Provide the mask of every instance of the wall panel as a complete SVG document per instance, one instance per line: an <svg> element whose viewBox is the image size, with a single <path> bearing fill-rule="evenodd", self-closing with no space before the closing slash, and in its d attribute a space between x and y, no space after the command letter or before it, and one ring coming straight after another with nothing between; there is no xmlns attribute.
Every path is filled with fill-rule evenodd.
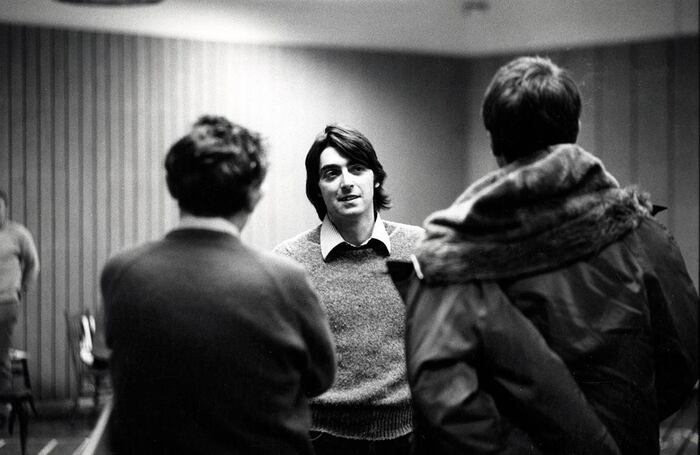
<svg viewBox="0 0 700 455"><path fill-rule="evenodd" d="M633 181L641 185L643 189L650 193L655 203L669 207L669 211L664 212L657 217L667 225L670 211L675 210L669 199L669 170L674 152L669 149L670 117L668 83L670 68L666 65L668 46L664 43L655 43L647 46L635 45L632 51L636 87L633 109L636 113L636 163L637 174L632 176Z"/></svg>
<svg viewBox="0 0 700 455"><path fill-rule="evenodd" d="M70 278L66 265L71 251L68 240L69 234L68 218L67 181L68 175L67 144L68 118L67 87L68 71L66 67L67 61L67 32L55 30L52 35L53 47L53 90L49 93L53 95L52 106L52 131L51 152L48 158L50 168L53 174L52 187L53 218L46 221L52 224L52 245L42 245L41 248L53 248L52 263L42 265L41 276L53 276L53 300L47 303L55 306L59 309L65 307L69 301L67 291ZM55 354L51 350L39 352L36 357L39 361L42 375L42 384L39 384L39 396L45 396L44 388L50 389L50 385L43 382L45 377L54 376L50 368ZM34 335L34 330L29 330L26 335ZM42 307L42 313L47 312L46 308ZM51 326L51 322L47 320L47 327ZM46 333L42 327L42 333Z"/></svg>
<svg viewBox="0 0 700 455"><path fill-rule="evenodd" d="M599 49L598 58L599 72L601 80L598 96L599 100L599 113L596 131L600 134L596 154L604 160L607 169L624 185L630 184L633 180L632 175L631 139L632 132L630 127L632 115L632 107L630 83L632 70L631 65L630 46L619 46Z"/></svg>
<svg viewBox="0 0 700 455"><path fill-rule="evenodd" d="M66 348L64 312L100 306L98 282L102 264L117 251L160 236L175 224L179 212L165 189L163 163L166 150L203 113L223 114L262 133L268 144L272 163L267 184L267 193L243 234L246 241L265 250L319 221L305 197L303 158L314 137L327 123L335 121L363 128L376 145L390 176L389 185L396 204L387 217L402 222L420 223L434 207L444 205L461 187L465 160L460 146L464 135L461 59L240 45L0 24L0 187L9 190L12 218L29 226L37 241L42 267L39 283L28 295L15 334L14 345L27 349L39 399L66 399L74 389L69 352ZM449 165L441 169L431 157L436 150ZM428 187L433 180L443 182L438 186Z"/></svg>
<svg viewBox="0 0 700 455"><path fill-rule="evenodd" d="M602 68L596 66L597 61L594 49L567 50L561 57L552 54L552 60L559 63L573 74L579 87L581 94L582 110L580 119L581 123L578 139L578 143L585 149L596 152L599 147L596 142L599 122L596 116L599 112L597 103L600 99L597 95L600 89L598 85L600 81L599 75Z"/></svg>
<svg viewBox="0 0 700 455"><path fill-rule="evenodd" d="M54 317L51 334L51 341L65 339L65 311L72 306L81 304L82 294L81 274L83 270L82 263L83 236L81 223L82 215L82 157L79 151L81 150L82 102L81 98L83 81L80 65L82 61L81 37L79 32L71 31L67 37L67 77L66 81L68 98L65 123L67 140L66 146L67 186L66 200L67 220L67 245L65 257L68 274L67 295L65 303L53 306ZM70 354L65 343L54 343L53 352L47 353L41 365L53 366L52 373L55 377L52 392L45 394L52 396L67 386L64 376L56 373L70 366Z"/></svg>
<svg viewBox="0 0 700 455"><path fill-rule="evenodd" d="M39 184L39 137L37 133L40 127L39 106L39 58L38 53L39 35L35 29L28 29L23 33L24 63L24 85L23 89L24 97L24 124L23 153L19 159L23 160L25 209L25 224L31 232L38 232L40 219L39 202L40 191ZM24 308L24 317L23 326L28 333L31 329L33 322L39 320L41 313L40 303L35 292L29 296L23 304ZM39 344L39 338L26 334L24 338L24 348L28 351L37 351ZM45 328L50 333L53 326Z"/></svg>
<svg viewBox="0 0 700 455"><path fill-rule="evenodd" d="M5 186L10 180L10 133L11 129L10 106L10 76L12 66L8 64L0 67L0 164L0 180ZM0 26L0 62L10 62L11 48L11 28ZM10 189L6 187L2 189L7 192Z"/></svg>
<svg viewBox="0 0 700 455"><path fill-rule="evenodd" d="M481 107L484 93L491 79L500 66L506 63L511 57L489 57L491 58L476 59L469 62L469 68L466 78L467 92L465 98L467 125L465 151L468 163L466 177L467 184L474 182L487 173L498 168L491 151L491 146L488 134L484 126L481 114Z"/></svg>
<svg viewBox="0 0 700 455"><path fill-rule="evenodd" d="M80 41L81 55L81 69L80 73L81 87L81 101L79 111L81 119L80 124L80 147L77 152L80 158L80 185L81 189L79 210L81 214L79 228L81 235L80 251L79 255L81 268L78 280L81 284L80 301L67 302L66 308L71 312L75 312L82 308L91 307L95 301L97 270L97 266L95 258L95 230L96 196L95 192L97 176L95 171L96 133L96 94L97 90L96 79L96 36L92 34L83 34ZM62 332L65 333L65 325ZM66 369L66 380L68 374Z"/></svg>
<svg viewBox="0 0 700 455"><path fill-rule="evenodd" d="M52 31L44 29L40 31L39 42L40 81L39 85L40 95L40 124L38 132L41 159L38 164L40 174L39 185L40 189L39 230L35 234L42 271L39 275L37 290L34 294L38 296L39 316L37 327L37 335L40 357L38 363L39 375L42 379L38 381L41 387L51 388L57 381L55 375L56 369L54 363L61 360L55 357L54 347L56 343L51 332L55 326L54 285L55 274L43 274L43 269L53 264L55 252L54 227L53 222L55 213L53 184L55 173L53 166L53 138L54 114L53 109L54 77L53 72L54 60Z"/></svg>
<svg viewBox="0 0 700 455"><path fill-rule="evenodd" d="M243 233L245 240L265 250L319 221L305 197L303 159L315 135L328 123L337 122L359 127L372 140L389 175L386 185L395 205L384 217L419 225L431 211L448 205L465 186L495 166L479 113L483 92L494 71L512 56L466 59L372 52L282 48L39 28L0 24L0 186L10 193L12 218L29 226L38 243L42 269L39 283L26 300L15 335L15 344L29 351L37 396L42 399L62 399L70 396L73 384L69 354L66 348L64 312L100 306L98 283L101 266L114 252L160 236L175 224L179 213L164 184L163 158L168 147L203 113L221 114L261 132L268 143L272 163L266 184L266 194ZM563 51L552 54L580 78L585 100L581 143L600 155L624 184L638 183L670 206L668 218L697 281L698 235L697 38L655 43Z"/></svg>
<svg viewBox="0 0 700 455"><path fill-rule="evenodd" d="M683 252L688 267L693 273L692 277L698 287L698 265L700 261L698 244L699 206L698 197L700 193L699 176L699 149L698 130L700 123L698 115L698 39L672 43L672 73L669 79L673 82L669 85L672 114L669 126L672 146L672 166L670 170L670 179L672 198L669 202L671 209L669 224L673 226L673 232Z"/></svg>

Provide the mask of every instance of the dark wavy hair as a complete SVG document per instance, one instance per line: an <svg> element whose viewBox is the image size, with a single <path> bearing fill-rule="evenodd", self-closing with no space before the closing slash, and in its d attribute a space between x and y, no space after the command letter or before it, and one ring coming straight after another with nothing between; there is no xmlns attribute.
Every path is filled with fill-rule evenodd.
<svg viewBox="0 0 700 455"><path fill-rule="evenodd" d="M482 107L482 115L485 127L490 133L493 153L511 162L554 144L576 142L579 130L579 119L581 111L581 100L578 88L568 73L548 59L539 57L520 57L504 65L497 71L486 90Z"/></svg>
<svg viewBox="0 0 700 455"><path fill-rule="evenodd" d="M380 162L372 145L364 135L355 129L338 125L328 125L316 138L305 158L306 174L306 194L321 220L326 216L327 210L319 189L319 182L320 178L319 171L320 155L327 147L332 147L342 156L352 162L360 163L373 171L374 175L374 182L380 185L374 189L374 207L376 211L389 209L391 206L389 197L384 189L383 184L387 176Z"/></svg>
<svg viewBox="0 0 700 455"><path fill-rule="evenodd" d="M176 142L170 149L165 160L167 186L171 194L178 202L180 209L197 216L211 217L216 216L228 217L242 210L253 210L249 205L249 191L262 185L267 169L266 153L259 135L220 116L205 115L199 118L192 128L191 132Z"/></svg>

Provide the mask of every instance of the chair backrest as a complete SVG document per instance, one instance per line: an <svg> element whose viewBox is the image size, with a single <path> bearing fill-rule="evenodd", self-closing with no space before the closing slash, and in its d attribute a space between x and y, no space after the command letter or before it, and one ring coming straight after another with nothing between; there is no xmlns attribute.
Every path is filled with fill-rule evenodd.
<svg viewBox="0 0 700 455"><path fill-rule="evenodd" d="M80 378L85 374L89 367L81 358L81 344L84 345L82 341L84 332L83 320L84 316L89 316L89 312L83 312L71 313L68 311L65 312L66 324L66 329L68 346L70 350L73 365L77 373L78 378Z"/></svg>
<svg viewBox="0 0 700 455"><path fill-rule="evenodd" d="M97 327L95 316L88 310L72 313L65 311L67 340L74 366L79 378L84 374L107 369L110 352L103 346L95 347L100 344L100 337L97 331Z"/></svg>
<svg viewBox="0 0 700 455"><path fill-rule="evenodd" d="M93 348L93 340L95 333L95 317L88 313L81 314L80 323L81 329L79 342L80 348L79 355L81 360L88 365L92 366L94 362L94 356L92 352Z"/></svg>

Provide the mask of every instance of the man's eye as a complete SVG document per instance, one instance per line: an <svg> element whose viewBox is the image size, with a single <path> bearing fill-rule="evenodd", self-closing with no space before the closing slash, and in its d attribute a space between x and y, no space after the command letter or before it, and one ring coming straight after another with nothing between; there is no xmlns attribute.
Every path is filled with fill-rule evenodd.
<svg viewBox="0 0 700 455"><path fill-rule="evenodd" d="M357 164L359 165L354 165L350 167L350 171L356 174L362 173L366 171L368 169L363 165Z"/></svg>
<svg viewBox="0 0 700 455"><path fill-rule="evenodd" d="M332 179L334 178L338 175L338 171L336 170L327 170L322 173L322 178L326 180Z"/></svg>

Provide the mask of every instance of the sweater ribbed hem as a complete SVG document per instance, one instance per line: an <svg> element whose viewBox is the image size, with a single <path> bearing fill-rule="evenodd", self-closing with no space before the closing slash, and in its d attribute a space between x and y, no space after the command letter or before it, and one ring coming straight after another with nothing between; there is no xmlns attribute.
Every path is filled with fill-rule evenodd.
<svg viewBox="0 0 700 455"><path fill-rule="evenodd" d="M394 405L386 405L370 407L335 406L326 406L312 405L312 431L324 432L338 437L367 440L383 440L394 439L406 435L412 431L412 409L410 403Z"/></svg>

